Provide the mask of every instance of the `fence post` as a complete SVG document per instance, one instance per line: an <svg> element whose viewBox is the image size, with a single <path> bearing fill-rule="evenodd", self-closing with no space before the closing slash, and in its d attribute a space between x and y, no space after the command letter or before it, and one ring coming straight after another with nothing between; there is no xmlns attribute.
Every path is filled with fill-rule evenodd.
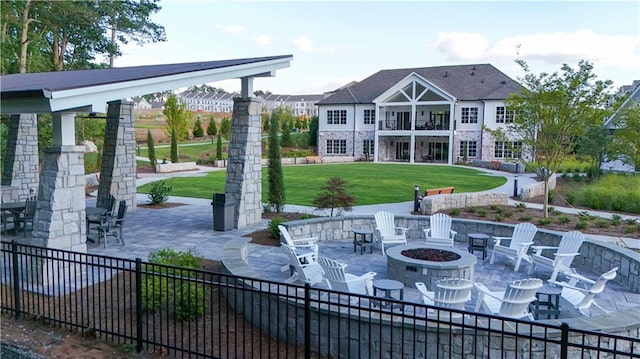
<svg viewBox="0 0 640 359"><path fill-rule="evenodd" d="M305 323L304 324L304 349L305 355L304 353L306 359L311 359L311 346L310 342L311 338L310 329L311 329L310 318L310 283L305 283L304 291L305 295L304 316Z"/></svg>
<svg viewBox="0 0 640 359"><path fill-rule="evenodd" d="M566 323L562 323L560 327L561 329L560 351L560 359L567 359L568 355L568 342L569 344L568 337L569 325Z"/></svg>
<svg viewBox="0 0 640 359"><path fill-rule="evenodd" d="M142 352L143 348L143 344L142 311L142 272L141 274L142 266L142 262L141 258L136 258L135 274L136 282L135 288L136 296L136 304L135 308L136 312L136 349L138 353Z"/></svg>
<svg viewBox="0 0 640 359"><path fill-rule="evenodd" d="M12 240L12 250L13 272L13 277L14 299L14 303L15 317L17 320L20 316L21 309L20 296L20 286L19 265L18 252L17 248L18 244L16 240Z"/></svg>

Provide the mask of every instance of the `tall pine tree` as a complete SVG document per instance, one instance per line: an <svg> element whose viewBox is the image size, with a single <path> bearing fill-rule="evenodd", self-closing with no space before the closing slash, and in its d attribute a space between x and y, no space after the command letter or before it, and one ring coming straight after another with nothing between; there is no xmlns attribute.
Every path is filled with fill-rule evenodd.
<svg viewBox="0 0 640 359"><path fill-rule="evenodd" d="M178 161L178 145L176 133L175 129L173 129L171 135L171 162L173 163L177 163Z"/></svg>
<svg viewBox="0 0 640 359"><path fill-rule="evenodd" d="M219 132L217 137L216 154L216 159L219 160L223 160L222 141L221 133Z"/></svg>
<svg viewBox="0 0 640 359"><path fill-rule="evenodd" d="M269 162L268 167L268 202L278 214L281 212L285 203L285 198L283 174L282 170L280 144L280 139L278 135L278 123L279 111L275 110L272 115L271 120L269 134L268 157Z"/></svg>
<svg viewBox="0 0 640 359"><path fill-rule="evenodd" d="M150 130L148 130L147 137L148 157L151 165L154 171L155 171L155 166L157 162L157 158L156 156L154 144L154 140Z"/></svg>

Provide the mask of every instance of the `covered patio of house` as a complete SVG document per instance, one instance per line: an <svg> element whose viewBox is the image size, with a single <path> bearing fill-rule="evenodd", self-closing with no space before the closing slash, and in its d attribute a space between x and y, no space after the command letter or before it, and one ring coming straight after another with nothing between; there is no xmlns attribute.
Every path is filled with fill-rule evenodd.
<svg viewBox="0 0 640 359"><path fill-rule="evenodd" d="M260 125L261 105L253 95L253 78L275 76L276 71L290 66L292 54L266 57L103 69L5 75L0 78L1 115L10 115L6 154L3 165L2 182L2 202L20 202L37 193L37 205L29 244L50 248L86 252L86 223L84 149L75 142L75 119L78 114L103 113L106 123L97 206L112 194L117 201L126 200L129 209L136 210L136 167L133 105L125 98L229 79L241 79L241 97L234 98L230 154L225 191L235 203L234 228L241 228L261 222ZM52 113L53 145L43 149L41 164L38 154L37 114Z"/></svg>

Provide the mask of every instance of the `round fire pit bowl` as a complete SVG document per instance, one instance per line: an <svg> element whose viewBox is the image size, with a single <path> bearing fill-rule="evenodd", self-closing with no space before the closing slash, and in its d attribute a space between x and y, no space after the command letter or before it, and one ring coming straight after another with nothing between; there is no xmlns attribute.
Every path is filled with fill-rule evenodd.
<svg viewBox="0 0 640 359"><path fill-rule="evenodd" d="M471 254L466 251L448 247L442 247L430 246L426 244L411 244L406 246L395 246L385 250L387 258L387 274L390 279L394 279L403 283L407 286L415 288L415 282L424 282L430 290L434 290L436 281L445 278L461 278L474 280L474 267L477 261L476 256ZM407 250L414 252L420 252L415 249L435 249L440 252L452 252L452 255L445 255L444 257L458 258L458 259L447 261L431 261L411 258L400 253Z"/></svg>

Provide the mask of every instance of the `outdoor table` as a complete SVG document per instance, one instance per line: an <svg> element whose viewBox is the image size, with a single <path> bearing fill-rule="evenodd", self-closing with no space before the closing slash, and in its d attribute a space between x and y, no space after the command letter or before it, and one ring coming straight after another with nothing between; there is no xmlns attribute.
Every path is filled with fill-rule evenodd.
<svg viewBox="0 0 640 359"><path fill-rule="evenodd" d="M353 229L354 236L353 243L354 248L353 251L356 252L356 247L360 245L360 254L362 255L367 246L370 248L370 253L373 253L373 231L365 229ZM367 240L367 236L370 238Z"/></svg>
<svg viewBox="0 0 640 359"><path fill-rule="evenodd" d="M93 239L89 237L90 229L90 220L93 220L95 224L96 217L97 218L105 214L107 210L105 208L97 207L89 207L85 209L86 215L86 235L87 241L91 242L92 243L96 243Z"/></svg>
<svg viewBox="0 0 640 359"><path fill-rule="evenodd" d="M377 292L379 291L383 292L384 298L395 299L392 295L392 291L399 291L399 299L402 300L404 299L404 284L396 280L388 279L373 280L374 296L377 296ZM381 301L381 307L389 307L390 303L385 301Z"/></svg>
<svg viewBox="0 0 640 359"><path fill-rule="evenodd" d="M546 315L548 320L552 316L556 319L559 317L560 311L559 303L562 289L546 282L536 293L536 300L531 305L531 310L536 320L542 315Z"/></svg>
<svg viewBox="0 0 640 359"><path fill-rule="evenodd" d="M20 202L9 202L0 204L0 211L9 211L13 218L14 230L14 234L17 234L18 229L16 226L18 223L20 214L25 210L26 206L25 200Z"/></svg>
<svg viewBox="0 0 640 359"><path fill-rule="evenodd" d="M470 233L466 236L468 236L468 251L471 253L476 250L482 251L483 255L483 260L485 259L487 252L488 241L489 237L487 234L479 233Z"/></svg>

